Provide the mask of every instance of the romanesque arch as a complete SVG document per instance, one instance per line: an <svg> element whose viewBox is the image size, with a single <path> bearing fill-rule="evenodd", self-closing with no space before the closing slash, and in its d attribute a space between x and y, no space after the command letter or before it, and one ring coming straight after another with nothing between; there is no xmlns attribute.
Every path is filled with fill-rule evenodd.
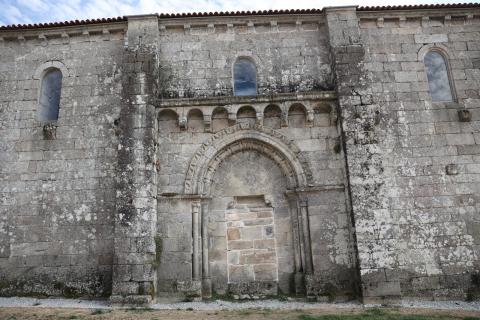
<svg viewBox="0 0 480 320"><path fill-rule="evenodd" d="M189 163L184 188L184 197L191 202L192 212L192 237L193 241L192 258L192 279L196 284L201 280L202 292L248 292L252 294L276 294L279 288L285 292L302 292L303 276L312 273L311 252L308 242L310 238L309 233L307 202L297 193L311 185L312 177L308 164L302 153L292 140L275 130L257 124L241 123L217 132L199 147ZM253 159L260 161L250 163L250 168L257 166L258 177L254 172L245 177L236 170ZM252 243L262 243L259 248ZM253 180L247 182L248 178L256 176ZM241 261L234 258L242 256Z"/></svg>
<svg viewBox="0 0 480 320"><path fill-rule="evenodd" d="M279 132L269 128L257 125L251 125L247 123L242 123L235 126L229 127L217 133L201 145L192 158L186 174L184 193L188 195L205 195L209 193L209 189L212 177L218 165L222 160L235 153L245 150L255 150L264 154L276 162L282 170L286 177L288 182L288 189L293 189L307 186L311 180L311 172L308 167L308 163L304 158L298 147L290 140Z"/></svg>

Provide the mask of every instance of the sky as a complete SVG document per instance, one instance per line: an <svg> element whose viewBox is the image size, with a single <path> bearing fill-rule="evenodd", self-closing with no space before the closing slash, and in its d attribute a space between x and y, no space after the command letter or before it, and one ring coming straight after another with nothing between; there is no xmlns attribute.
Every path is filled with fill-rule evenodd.
<svg viewBox="0 0 480 320"><path fill-rule="evenodd" d="M22 24L74 20L79 19L106 18L127 15L159 13L199 12L212 11L235 11L281 9L298 9L321 8L328 6L353 5L359 5L363 6L372 5L436 4L441 3L448 3L453 1L433 0L397 0L393 2L382 0L341 0L337 1L321 0L201 0L72 0L0 0L0 25ZM466 2L460 0L456 2Z"/></svg>

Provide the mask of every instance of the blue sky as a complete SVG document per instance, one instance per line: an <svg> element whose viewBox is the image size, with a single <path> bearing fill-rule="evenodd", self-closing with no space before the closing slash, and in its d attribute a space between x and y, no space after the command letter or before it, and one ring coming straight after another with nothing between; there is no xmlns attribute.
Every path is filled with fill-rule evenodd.
<svg viewBox="0 0 480 320"><path fill-rule="evenodd" d="M452 1L430 0L397 0L393 3L382 0L342 0L336 1L320 0L200 0L93 0L0 0L0 25L33 23L111 17L136 14L211 11L224 11L277 9L320 8L327 6L352 5L390 5L447 3Z"/></svg>

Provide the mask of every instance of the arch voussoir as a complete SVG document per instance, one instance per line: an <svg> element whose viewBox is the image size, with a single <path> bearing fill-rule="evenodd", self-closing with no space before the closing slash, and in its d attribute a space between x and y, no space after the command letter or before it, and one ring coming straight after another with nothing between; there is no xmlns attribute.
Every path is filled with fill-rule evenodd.
<svg viewBox="0 0 480 320"><path fill-rule="evenodd" d="M226 158L236 153L248 150L254 150L263 154L276 162L286 177L289 188L303 187L307 185L311 174L307 163L296 145L289 139L277 131L257 125L251 126L244 124L240 124L235 126L229 127L217 133L210 138L200 147L192 158L188 168L185 183L184 194L198 194L205 195L209 193L214 173L219 164Z"/></svg>

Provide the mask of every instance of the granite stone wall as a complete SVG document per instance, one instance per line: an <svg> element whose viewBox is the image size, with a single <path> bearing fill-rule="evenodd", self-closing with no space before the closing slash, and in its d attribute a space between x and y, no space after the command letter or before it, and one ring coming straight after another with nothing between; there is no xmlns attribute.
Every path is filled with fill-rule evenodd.
<svg viewBox="0 0 480 320"><path fill-rule="evenodd" d="M221 96L231 96L233 92L232 72L234 63L238 57L247 57L255 63L257 70L257 94L274 94L286 92L299 92L332 89L331 71L325 34L326 30L321 16L280 16L273 19L265 19L260 17L199 19L189 19L185 21L176 19L160 19L160 36L159 59L162 72L162 84L161 95L165 98Z"/></svg>
<svg viewBox="0 0 480 320"><path fill-rule="evenodd" d="M115 183L117 156L117 141L115 121L119 116L121 85L118 80L124 39L123 25L112 25L105 28L86 28L80 32L69 35L62 30L49 30L11 35L0 42L0 250L0 295L109 296L111 292L115 201ZM53 66L63 73L59 120L48 128L37 120L40 83L43 72Z"/></svg>
<svg viewBox="0 0 480 320"><path fill-rule="evenodd" d="M411 296L429 299L475 299L480 295L479 264L480 221L478 217L480 178L479 118L480 86L480 8L369 10L352 7L331 7L318 13L196 17L132 16L118 22L101 22L61 27L0 30L0 295L110 296L113 303L147 304L157 297L198 299L216 294L233 294L248 298L277 293L305 296L309 299L330 300L360 297L366 302L388 302ZM48 124L37 121L41 78L52 67L63 74L59 118ZM444 55L454 101L432 102L423 58L431 49ZM233 65L239 57L250 59L257 66L257 97L233 97Z"/></svg>
<svg viewBox="0 0 480 320"><path fill-rule="evenodd" d="M336 126L336 109L329 99L313 94L306 101L296 100L294 95L283 98L289 100L271 103L231 97L217 99L223 104L227 120L223 122L224 128L215 133L216 104L207 99L170 100L164 102L158 116L158 138L161 143L158 150L159 167L158 174L158 216L157 231L162 243L162 248L158 271L158 290L160 295L186 292L190 296L193 284L186 286L193 278L194 269L192 235L197 226L192 221L192 202L201 201L207 209L203 211L206 234L202 236L207 244L199 250L209 252L199 260L208 265L206 273L215 294L238 294L242 296L263 296L276 293L291 294L305 294L305 282L310 283L308 294L314 297L326 297L334 292L340 297L353 296L355 292L355 263L345 197L343 156L339 147L339 132ZM280 154L289 150L307 171L302 187L293 179L289 161ZM267 218L262 215L261 223L254 223L247 218L258 213L267 214L266 210L272 210L269 226L272 248L257 247L266 236L262 226ZM199 176L196 187L190 176L197 167L205 171L205 176ZM303 230L299 216L304 212L309 234L299 234L297 230ZM242 209L256 211L248 213L232 222L231 214ZM248 201L262 198L256 209L249 209ZM280 138L289 144L284 151L275 141ZM184 121L179 120L183 114L189 115ZM312 243L305 249L303 243L308 241ZM271 278L261 278L268 273ZM249 113L245 105L254 111ZM305 203L301 210L299 202ZM308 276L298 278L306 272ZM277 108L279 113L270 110Z"/></svg>
<svg viewBox="0 0 480 320"><path fill-rule="evenodd" d="M366 51L364 69L369 83L372 102L379 107L375 110L378 121L366 131L375 136L377 148L381 154L382 195L381 208L373 221L357 226L357 231L370 229L369 235L387 240L389 245L361 253L360 260L367 260L371 270L385 270L385 277L399 283L401 295L430 298L474 298L478 291L479 254L478 249L478 198L480 183L477 167L480 152L478 135L480 91L479 63L480 51L478 46L480 26L480 19L468 11L452 11L414 17L405 16L400 13L391 15L359 13L359 27L363 44ZM433 102L430 94L424 61L425 54L432 49L437 50L443 54L447 63L454 102ZM471 121L464 123L460 113L467 109L471 116ZM372 174L372 168L365 168L364 174Z"/></svg>

